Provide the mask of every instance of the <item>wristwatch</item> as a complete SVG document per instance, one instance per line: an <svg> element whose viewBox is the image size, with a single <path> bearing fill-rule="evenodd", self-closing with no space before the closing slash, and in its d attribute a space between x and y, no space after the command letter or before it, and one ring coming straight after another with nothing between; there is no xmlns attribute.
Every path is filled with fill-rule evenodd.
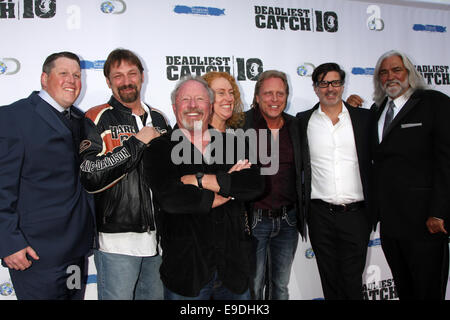
<svg viewBox="0 0 450 320"><path fill-rule="evenodd" d="M196 175L195 174L198 183L198 187L201 189L203 188L202 183L202 179L204 175L204 173L202 172L197 172Z"/></svg>

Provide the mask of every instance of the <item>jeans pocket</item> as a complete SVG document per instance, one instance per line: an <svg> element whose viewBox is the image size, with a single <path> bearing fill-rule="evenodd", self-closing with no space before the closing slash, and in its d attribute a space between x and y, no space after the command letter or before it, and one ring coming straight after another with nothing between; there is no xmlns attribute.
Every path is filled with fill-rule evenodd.
<svg viewBox="0 0 450 320"><path fill-rule="evenodd" d="M252 222L251 229L254 230L258 223L259 217L260 216L258 212L256 211L254 211L252 215Z"/></svg>
<svg viewBox="0 0 450 320"><path fill-rule="evenodd" d="M289 226L296 226L297 224L297 212L295 209L286 213L283 218Z"/></svg>

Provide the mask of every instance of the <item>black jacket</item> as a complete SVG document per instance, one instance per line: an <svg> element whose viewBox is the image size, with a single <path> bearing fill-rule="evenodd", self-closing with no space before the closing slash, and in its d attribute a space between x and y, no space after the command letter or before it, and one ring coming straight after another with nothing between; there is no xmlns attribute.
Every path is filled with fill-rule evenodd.
<svg viewBox="0 0 450 320"><path fill-rule="evenodd" d="M209 282L216 271L224 286L235 293L242 293L248 289L252 268L252 243L249 233L245 231L245 218L243 201L248 201L258 196L263 190L264 182L256 166L229 174L227 172L237 160L235 149L236 144L225 144L215 152L216 160L210 164L206 163L201 154L185 137L171 141L170 135L164 135L151 141L144 154L145 177L153 192L157 221L157 227L161 240L163 262L160 269L161 278L167 289L184 296L197 296L202 288ZM235 198L220 206L212 209L214 192L181 182L180 178L185 175L198 173L216 174L220 189L220 194L226 197L230 196ZM230 134L216 133L225 139L234 137ZM181 156L187 156L184 163L176 164ZM233 155L229 164L226 158ZM185 141L183 150L183 143L178 141Z"/></svg>
<svg viewBox="0 0 450 320"><path fill-rule="evenodd" d="M297 228L304 239L306 236L306 222L304 196L304 188L302 180L305 162L304 158L305 154L303 152L303 141L298 120L294 117L284 112L282 114L285 119L289 119L289 132L292 143L294 154L296 178L296 186L297 202L296 206L297 216ZM255 128L255 124L262 116L258 109L253 108L246 112L245 113L245 123L243 129L246 130L251 128Z"/></svg>
<svg viewBox="0 0 450 320"><path fill-rule="evenodd" d="M143 174L142 153L148 146L135 138L138 128L130 109L124 106L113 97L105 104L89 109L84 122L84 136L80 146L80 152L83 161L81 165L81 181L88 192L95 194L97 228L99 232L111 233L130 232L143 232L155 229L154 218L152 207L152 196L149 187L144 183ZM169 127L163 115L155 109L150 108L153 126L168 130Z"/></svg>
<svg viewBox="0 0 450 320"><path fill-rule="evenodd" d="M450 100L448 96L440 92L432 90L416 90L392 121L383 140L379 144L377 123L386 105L387 97L380 107L373 107L375 122L371 136L372 140L375 189L376 216L380 221L380 234L403 239L435 239L448 235L438 234L431 235L426 226L426 220L430 217L442 218L447 224L450 210L450 126L448 122L450 118Z"/></svg>

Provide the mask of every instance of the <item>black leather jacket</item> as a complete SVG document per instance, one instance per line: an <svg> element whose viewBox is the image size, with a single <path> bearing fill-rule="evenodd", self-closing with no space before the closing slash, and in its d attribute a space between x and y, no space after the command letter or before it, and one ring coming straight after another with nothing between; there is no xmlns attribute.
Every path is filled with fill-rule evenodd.
<svg viewBox="0 0 450 320"><path fill-rule="evenodd" d="M138 140L135 136L139 130L130 109L124 106L112 96L107 104L94 107L87 111L84 121L84 132L80 148L80 153L82 160L80 173L82 184L89 193L94 193L96 209L97 231L107 233L134 232L144 232L155 229L151 190L146 184L143 178L143 172L142 155L147 145ZM164 116L157 110L149 107L154 127L168 131L170 128Z"/></svg>

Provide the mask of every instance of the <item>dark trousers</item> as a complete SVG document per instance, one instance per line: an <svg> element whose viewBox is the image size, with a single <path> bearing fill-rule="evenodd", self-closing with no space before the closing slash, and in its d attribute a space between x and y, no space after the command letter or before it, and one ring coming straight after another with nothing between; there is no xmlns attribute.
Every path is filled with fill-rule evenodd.
<svg viewBox="0 0 450 320"><path fill-rule="evenodd" d="M370 232L370 227L365 212L365 207L354 211L342 212L334 212L322 204L313 201L311 204L311 211L308 221L310 239L317 263L321 280L325 300L363 300L362 285L362 275L365 267L367 250Z"/></svg>
<svg viewBox="0 0 450 320"><path fill-rule="evenodd" d="M18 300L82 300L84 296L86 284L86 277L85 275L87 259L82 258L57 266L46 266L38 261L33 261L32 266L23 271L9 269L10 274L16 295Z"/></svg>
<svg viewBox="0 0 450 320"><path fill-rule="evenodd" d="M397 239L383 235L381 237L381 245L394 279L398 296L400 300L423 300L427 299L444 300L448 278L449 264L449 255L448 238L441 235L436 235L436 239L432 240L404 239Z"/></svg>

